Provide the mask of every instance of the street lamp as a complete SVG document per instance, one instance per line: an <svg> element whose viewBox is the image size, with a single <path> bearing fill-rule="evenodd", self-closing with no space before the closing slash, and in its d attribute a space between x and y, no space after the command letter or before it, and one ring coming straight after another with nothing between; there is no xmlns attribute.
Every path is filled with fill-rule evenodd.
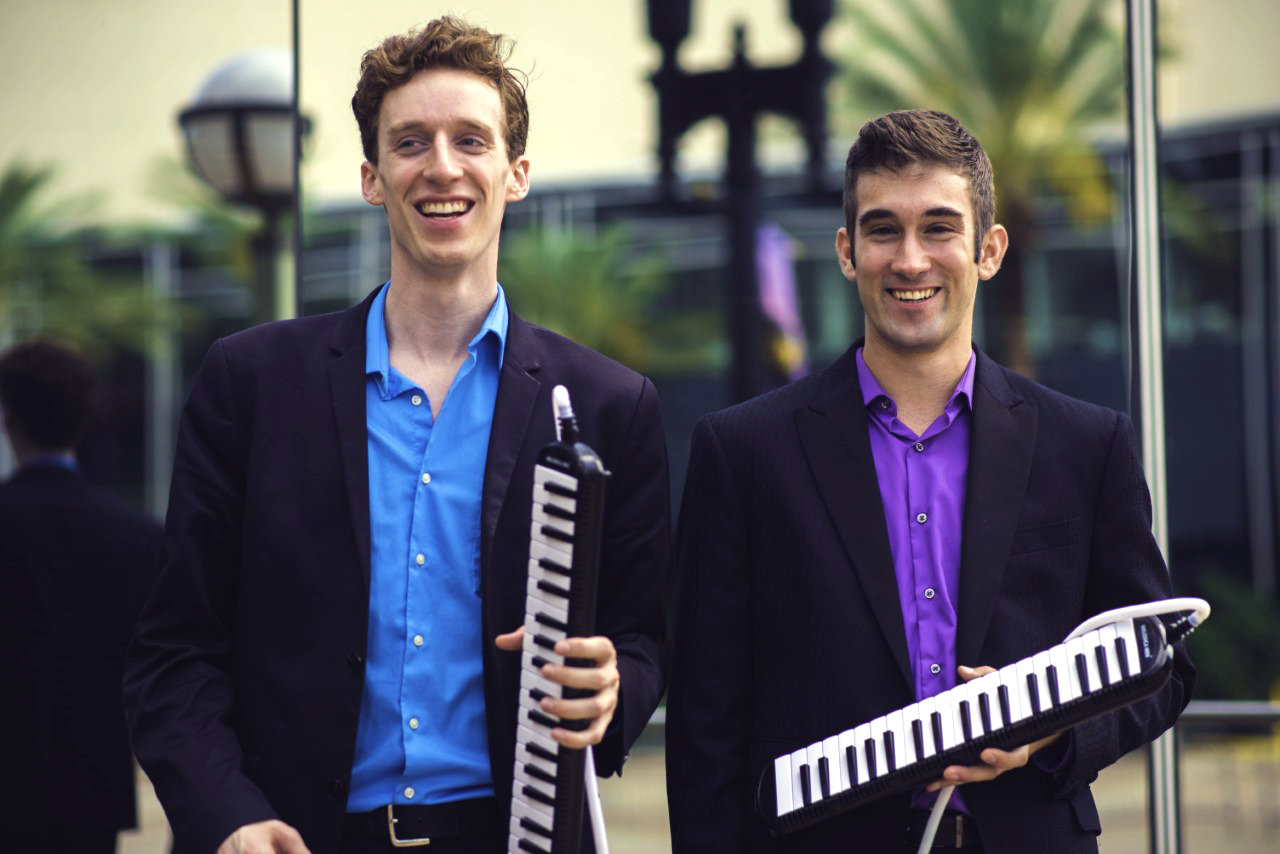
<svg viewBox="0 0 1280 854"><path fill-rule="evenodd" d="M299 117L296 144L293 110L293 66L291 54L282 48L261 48L239 55L219 66L201 85L192 103L179 114L179 121L185 138L189 165L195 173L228 201L253 207L263 213L263 227L253 240L257 278L254 297L254 322L263 322L293 311L277 309L275 264L280 216L293 204L294 161L311 126L307 118ZM287 306L293 301L279 300Z"/></svg>
<svg viewBox="0 0 1280 854"><path fill-rule="evenodd" d="M758 226L758 185L755 160L756 120L761 113L772 112L792 118L801 128L808 147L808 177L811 192L822 190L826 133L825 85L834 69L819 47L818 36L833 12L833 0L789 0L790 17L803 34L803 53L797 61L787 66L756 67L747 60L745 27L735 27L733 63L726 70L691 73L680 68L676 56L679 45L689 35L692 0L647 0L649 34L662 50L661 65L650 79L658 94L660 190L664 202L673 202L676 196L675 155L678 140L694 124L713 115L724 120L728 135L727 171L730 258L726 289L728 332L732 355L729 389L732 400L742 401L764 390L764 374L762 369L763 325L760 318L756 263L756 233Z"/></svg>

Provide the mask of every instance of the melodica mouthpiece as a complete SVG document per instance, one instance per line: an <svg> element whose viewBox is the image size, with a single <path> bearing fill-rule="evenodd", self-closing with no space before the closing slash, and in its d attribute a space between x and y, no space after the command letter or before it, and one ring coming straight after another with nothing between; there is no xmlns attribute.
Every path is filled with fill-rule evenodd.
<svg viewBox="0 0 1280 854"><path fill-rule="evenodd" d="M556 385L553 390L553 407L555 411L557 426L557 433L559 440L567 444L572 445L578 441L578 428L567 388L562 385Z"/></svg>

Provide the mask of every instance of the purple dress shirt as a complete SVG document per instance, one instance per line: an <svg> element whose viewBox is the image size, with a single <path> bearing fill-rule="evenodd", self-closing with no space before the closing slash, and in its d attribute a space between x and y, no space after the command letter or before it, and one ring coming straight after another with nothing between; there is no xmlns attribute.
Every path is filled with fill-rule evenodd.
<svg viewBox="0 0 1280 854"><path fill-rule="evenodd" d="M871 448L885 516L917 700L928 698L957 685L956 615L971 425L970 414L976 358L972 355L942 414L919 436L897 418L897 405L885 392L866 365L861 347L856 354L857 371L867 413ZM919 792L913 797L913 806L929 809L936 795ZM948 807L967 812L957 790Z"/></svg>

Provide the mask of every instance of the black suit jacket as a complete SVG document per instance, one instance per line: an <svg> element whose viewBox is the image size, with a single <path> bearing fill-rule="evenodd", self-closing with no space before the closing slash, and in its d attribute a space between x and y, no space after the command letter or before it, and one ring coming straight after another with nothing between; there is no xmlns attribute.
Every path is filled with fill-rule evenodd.
<svg viewBox="0 0 1280 854"><path fill-rule="evenodd" d="M695 429L677 542L677 599L668 719L668 783L675 852L901 850L909 805L905 793L781 840L770 840L753 807L758 774L774 757L916 701L903 622L854 356L856 345L831 367L770 394L704 418ZM1169 579L1150 530L1150 503L1130 422L1124 415L1066 397L1012 373L978 354L958 601L957 660L960 664L1002 666L1060 642L1084 618L1114 607L1169 596ZM1170 726L1188 700L1194 671L1181 653L1173 679L1153 698L1076 728L1029 766L963 790L989 852L1095 850L1099 823L1088 785L1100 769ZM1046 773L1039 764L1060 756L1058 774Z"/></svg>
<svg viewBox="0 0 1280 854"><path fill-rule="evenodd" d="M48 467L25 468L0 487L0 648L5 650L0 669L6 696L0 704L0 732L6 733L5 773L10 782L0 800L0 819L6 827L72 832L115 830L136 827L134 766L126 729L121 682L123 655L159 560L161 531L159 523L70 470Z"/></svg>
<svg viewBox="0 0 1280 854"><path fill-rule="evenodd" d="M210 851L240 825L277 816L297 828L315 854L337 850L353 760L367 639L370 538L365 384L365 323L372 296L351 310L254 328L215 343L193 385L180 428L166 531L167 563L140 623L126 678L135 751L162 801L181 850ZM661 600L669 557L669 492L665 443L655 390L648 380L558 335L526 323L511 313L484 478L481 558L484 632L474 640L483 660L492 775L498 800L509 803L520 656L495 650L493 637L523 624L534 457L554 436L551 390L558 383L569 387L584 441L593 446L613 473L607 492L596 628L617 646L623 688L613 725L595 754L600 775L616 772L662 694L660 655L665 629Z"/></svg>

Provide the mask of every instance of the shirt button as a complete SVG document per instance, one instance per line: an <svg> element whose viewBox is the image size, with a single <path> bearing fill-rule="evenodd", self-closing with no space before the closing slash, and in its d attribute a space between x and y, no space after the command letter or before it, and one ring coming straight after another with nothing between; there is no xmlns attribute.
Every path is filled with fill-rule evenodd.
<svg viewBox="0 0 1280 854"><path fill-rule="evenodd" d="M421 477L422 483L425 484L429 484L431 480L431 477L429 473L424 472Z"/></svg>
<svg viewBox="0 0 1280 854"><path fill-rule="evenodd" d="M924 449L924 445L918 441L914 446L914 449L918 452L922 452Z"/></svg>
<svg viewBox="0 0 1280 854"><path fill-rule="evenodd" d="M411 787L406 787L404 790L404 796L408 799L412 799L415 794L415 790Z"/></svg>
<svg viewBox="0 0 1280 854"><path fill-rule="evenodd" d="M887 399L883 399L880 404L882 409L889 409L891 403Z"/></svg>
<svg viewBox="0 0 1280 854"><path fill-rule="evenodd" d="M926 599L932 600L936 594L934 588L925 588L924 595Z"/></svg>
<svg viewBox="0 0 1280 854"><path fill-rule="evenodd" d="M415 560L416 564L420 566L424 565L425 561L425 555L421 553L416 555Z"/></svg>
<svg viewBox="0 0 1280 854"><path fill-rule="evenodd" d="M927 514L921 513L916 516L916 521L921 524L925 524L927 521Z"/></svg>
<svg viewBox="0 0 1280 854"><path fill-rule="evenodd" d="M417 647L423 646L424 642L423 636L419 634L414 636L412 640L413 644Z"/></svg>
<svg viewBox="0 0 1280 854"><path fill-rule="evenodd" d="M411 402L413 406L420 406L423 401L422 396L418 394L414 394L411 398Z"/></svg>
<svg viewBox="0 0 1280 854"><path fill-rule="evenodd" d="M419 727L419 720L415 717L409 719L409 727L413 730L417 730Z"/></svg>
<svg viewBox="0 0 1280 854"><path fill-rule="evenodd" d="M937 675L941 672L941 668L939 664L935 663L930 666L930 674Z"/></svg>

